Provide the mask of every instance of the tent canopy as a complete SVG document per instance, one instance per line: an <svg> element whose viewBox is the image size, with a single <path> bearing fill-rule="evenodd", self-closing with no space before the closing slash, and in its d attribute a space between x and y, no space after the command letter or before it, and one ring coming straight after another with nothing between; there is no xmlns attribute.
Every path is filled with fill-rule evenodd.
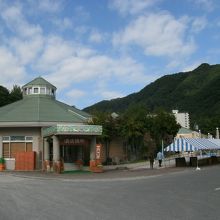
<svg viewBox="0 0 220 220"><path fill-rule="evenodd" d="M212 139L194 138L179 138L174 141L174 142L164 149L164 151L171 151L176 152L189 151L208 150L216 150L220 149L220 140L218 139Z"/></svg>

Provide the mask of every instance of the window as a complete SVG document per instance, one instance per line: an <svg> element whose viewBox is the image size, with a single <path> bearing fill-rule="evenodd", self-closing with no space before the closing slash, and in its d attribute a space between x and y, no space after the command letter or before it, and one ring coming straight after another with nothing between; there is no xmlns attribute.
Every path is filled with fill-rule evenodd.
<svg viewBox="0 0 220 220"><path fill-rule="evenodd" d="M14 158L17 152L23 152L32 151L33 143L33 137L29 136L3 136L3 157L6 158Z"/></svg>
<svg viewBox="0 0 220 220"><path fill-rule="evenodd" d="M21 142L25 140L25 136L10 136L10 138L11 142L16 141L17 142Z"/></svg>
<svg viewBox="0 0 220 220"><path fill-rule="evenodd" d="M28 94L32 94L32 88L28 88Z"/></svg>
<svg viewBox="0 0 220 220"><path fill-rule="evenodd" d="M33 141L33 137L30 136L26 136L25 138L26 142L32 142Z"/></svg>
<svg viewBox="0 0 220 220"><path fill-rule="evenodd" d="M9 143L3 143L3 157L6 158L10 158L10 152Z"/></svg>
<svg viewBox="0 0 220 220"><path fill-rule="evenodd" d="M38 93L39 89L38 88L34 88L34 94L38 94L39 92Z"/></svg>
<svg viewBox="0 0 220 220"><path fill-rule="evenodd" d="M48 88L46 88L46 94L49 95L50 95L50 89Z"/></svg>
<svg viewBox="0 0 220 220"><path fill-rule="evenodd" d="M10 137L8 136L3 136L3 139L2 137L3 142L9 142L10 141Z"/></svg>
<svg viewBox="0 0 220 220"><path fill-rule="evenodd" d="M24 95L27 95L27 88L25 88L24 91Z"/></svg>
<svg viewBox="0 0 220 220"><path fill-rule="evenodd" d="M46 92L46 88L40 88L40 94L45 94Z"/></svg>

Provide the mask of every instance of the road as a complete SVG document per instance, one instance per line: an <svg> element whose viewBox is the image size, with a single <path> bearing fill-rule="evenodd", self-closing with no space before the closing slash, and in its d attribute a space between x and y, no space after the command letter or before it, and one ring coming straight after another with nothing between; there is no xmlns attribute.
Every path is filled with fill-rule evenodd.
<svg viewBox="0 0 220 220"><path fill-rule="evenodd" d="M215 220L219 219L220 213L220 166L214 166L203 168L199 171L192 169L188 169L181 172L164 173L154 176L144 176L121 179L120 176L118 178L94 179L90 180L60 179L28 178L5 174L0 175L0 219L5 220L23 220L40 219L45 220L49 219L64 220L72 219L83 220L92 219L103 220L113 219L128 220L139 220L143 219L156 220L180 220L184 219Z"/></svg>

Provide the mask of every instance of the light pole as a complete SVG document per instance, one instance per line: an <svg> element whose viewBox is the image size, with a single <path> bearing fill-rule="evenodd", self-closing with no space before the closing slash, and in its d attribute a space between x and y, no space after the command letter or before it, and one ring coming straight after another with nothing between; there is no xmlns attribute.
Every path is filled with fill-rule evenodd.
<svg viewBox="0 0 220 220"><path fill-rule="evenodd" d="M216 131L216 139L219 139L219 130L217 126Z"/></svg>

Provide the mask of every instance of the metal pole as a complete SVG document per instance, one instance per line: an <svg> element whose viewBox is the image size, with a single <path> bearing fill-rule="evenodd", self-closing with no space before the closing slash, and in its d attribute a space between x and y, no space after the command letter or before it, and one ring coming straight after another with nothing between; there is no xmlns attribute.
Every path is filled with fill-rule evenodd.
<svg viewBox="0 0 220 220"><path fill-rule="evenodd" d="M162 140L162 144L161 142L162 146L162 161L164 161L164 165L165 167L165 163L164 152L164 147L163 138Z"/></svg>
<svg viewBox="0 0 220 220"><path fill-rule="evenodd" d="M219 130L217 126L216 131L216 139L219 139Z"/></svg>
<svg viewBox="0 0 220 220"><path fill-rule="evenodd" d="M199 165L198 167L199 161L198 163L199 158L198 157L198 153L197 156L197 165L196 170L200 170Z"/></svg>

